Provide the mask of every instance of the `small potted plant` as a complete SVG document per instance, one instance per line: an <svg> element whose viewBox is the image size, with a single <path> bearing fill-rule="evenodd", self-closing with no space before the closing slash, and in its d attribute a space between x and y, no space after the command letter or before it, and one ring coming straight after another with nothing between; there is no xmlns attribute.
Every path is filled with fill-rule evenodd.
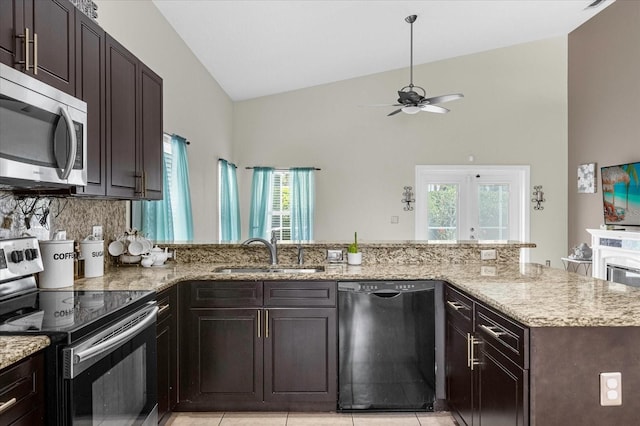
<svg viewBox="0 0 640 426"><path fill-rule="evenodd" d="M354 242L349 245L347 252L347 263L350 265L360 265L362 262L362 254L363 253L359 252L357 238L357 232L354 233Z"/></svg>

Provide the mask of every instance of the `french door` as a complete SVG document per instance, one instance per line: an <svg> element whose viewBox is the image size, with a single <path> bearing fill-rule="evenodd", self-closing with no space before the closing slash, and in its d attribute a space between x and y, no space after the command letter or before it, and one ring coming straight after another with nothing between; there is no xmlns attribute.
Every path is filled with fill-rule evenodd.
<svg viewBox="0 0 640 426"><path fill-rule="evenodd" d="M416 201L415 236L416 240L508 240L527 241L529 236L529 212L527 205L529 178L529 166L468 166L416 166Z"/></svg>

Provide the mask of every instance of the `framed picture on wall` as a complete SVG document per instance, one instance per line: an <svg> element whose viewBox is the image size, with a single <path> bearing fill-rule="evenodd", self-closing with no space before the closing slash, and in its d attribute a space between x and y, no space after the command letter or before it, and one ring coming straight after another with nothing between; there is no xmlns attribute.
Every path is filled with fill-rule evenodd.
<svg viewBox="0 0 640 426"><path fill-rule="evenodd" d="M596 163L591 163L587 164L583 164L578 166L577 175L577 181L578 193L595 193L597 188L596 179Z"/></svg>

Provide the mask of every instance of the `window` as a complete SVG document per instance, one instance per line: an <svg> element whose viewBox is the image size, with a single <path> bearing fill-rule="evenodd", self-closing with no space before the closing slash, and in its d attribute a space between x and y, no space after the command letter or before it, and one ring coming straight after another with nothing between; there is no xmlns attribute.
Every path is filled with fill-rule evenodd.
<svg viewBox="0 0 640 426"><path fill-rule="evenodd" d="M268 167L254 167L251 194L251 207L249 221L249 237L268 239L273 231L279 240L309 241L313 239L315 191L314 176L314 168L306 168L276 169Z"/></svg>
<svg viewBox="0 0 640 426"><path fill-rule="evenodd" d="M270 212L271 220L271 226L268 232L275 231L275 235L279 240L286 241L291 240L291 190L290 186L291 178L291 173L287 170L276 170L273 174L273 178L271 190L272 195L271 200L271 208Z"/></svg>
<svg viewBox="0 0 640 426"><path fill-rule="evenodd" d="M132 226L140 230L142 234L153 240L160 241L191 241L193 237L193 228L190 197L188 166L186 151L186 140L178 135L169 135L165 134L163 138L163 199L158 201L133 201L132 206Z"/></svg>

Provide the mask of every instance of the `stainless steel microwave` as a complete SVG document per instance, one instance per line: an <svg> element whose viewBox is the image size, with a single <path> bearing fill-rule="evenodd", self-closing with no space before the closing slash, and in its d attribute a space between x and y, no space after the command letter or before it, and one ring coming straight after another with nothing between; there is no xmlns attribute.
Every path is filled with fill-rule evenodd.
<svg viewBox="0 0 640 426"><path fill-rule="evenodd" d="M0 189L21 189L60 188L79 185L84 186L87 182L86 158L87 124L87 107L86 103L4 64L0 64Z"/></svg>

